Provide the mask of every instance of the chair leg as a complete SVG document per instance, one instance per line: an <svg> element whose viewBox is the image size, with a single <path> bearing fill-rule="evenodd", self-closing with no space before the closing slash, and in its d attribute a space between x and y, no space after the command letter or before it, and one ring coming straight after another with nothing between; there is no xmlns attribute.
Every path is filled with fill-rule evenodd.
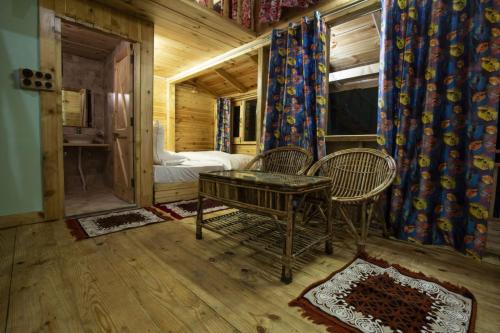
<svg viewBox="0 0 500 333"><path fill-rule="evenodd" d="M360 242L359 241L359 235L351 219L346 212L344 207L341 205L339 205L339 211L340 211L342 216L347 224L350 232L355 239L356 243Z"/></svg>
<svg viewBox="0 0 500 333"><path fill-rule="evenodd" d="M364 251L366 246L367 231L368 227L367 212L367 206L366 202L364 202L361 207L361 212L360 235L361 233L360 238L358 242L358 251Z"/></svg>
<svg viewBox="0 0 500 333"><path fill-rule="evenodd" d="M379 217L378 221L380 222L382 226L383 236L384 238L388 238L389 237L389 233L387 228L384 210L382 205L378 201L375 203L374 204L377 209L377 210Z"/></svg>
<svg viewBox="0 0 500 333"><path fill-rule="evenodd" d="M362 210L363 209L362 215L364 219L364 224L362 219L362 237L363 251L366 244L367 236L368 238L369 229L373 215L375 204L374 202L371 203L365 203L364 202Z"/></svg>
<svg viewBox="0 0 500 333"><path fill-rule="evenodd" d="M332 202L333 201L329 200L330 193L328 190L326 193L327 202L326 215L326 217L323 213L321 209L320 210L321 214L325 217L326 221L326 230L328 237L327 241L325 243L325 252L330 255L333 254L333 231L332 210Z"/></svg>

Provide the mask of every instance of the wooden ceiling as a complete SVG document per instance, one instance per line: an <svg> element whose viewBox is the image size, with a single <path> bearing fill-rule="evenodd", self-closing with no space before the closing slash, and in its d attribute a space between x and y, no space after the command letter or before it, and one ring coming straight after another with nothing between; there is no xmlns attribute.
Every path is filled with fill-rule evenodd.
<svg viewBox="0 0 500 333"><path fill-rule="evenodd" d="M194 65L212 58L229 50L249 42L257 38L255 33L240 26L231 20L220 15L214 11L199 5L192 0L97 0L102 3L155 23L155 55L154 72L156 76L169 77Z"/></svg>
<svg viewBox="0 0 500 333"><path fill-rule="evenodd" d="M338 71L379 62L380 44L379 30L380 15L380 11L364 15L344 23L337 25L331 26L331 39L330 64L332 71Z"/></svg>
<svg viewBox="0 0 500 333"><path fill-rule="evenodd" d="M210 94L214 96L225 96L245 93L256 89L257 85L257 55L253 52L229 61L218 67L195 78L184 82L184 84L190 85Z"/></svg>
<svg viewBox="0 0 500 333"><path fill-rule="evenodd" d="M68 53L87 58L98 60L105 59L114 49L120 43L121 39L109 34L106 34L102 32L93 30L77 24L62 21L61 26L61 35L62 51Z"/></svg>

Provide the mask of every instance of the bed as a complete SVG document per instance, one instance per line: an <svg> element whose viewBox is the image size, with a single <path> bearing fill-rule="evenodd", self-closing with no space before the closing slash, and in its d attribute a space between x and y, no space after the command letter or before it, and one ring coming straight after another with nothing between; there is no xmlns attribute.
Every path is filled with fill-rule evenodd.
<svg viewBox="0 0 500 333"><path fill-rule="evenodd" d="M230 154L218 151L209 151L183 152L177 153L165 151L163 147L164 137L164 129L159 125L155 123L154 130L154 164L153 168L154 182L154 203L159 203L192 199L197 198L199 173L202 172L243 169L252 159L252 155L238 154Z"/></svg>
<svg viewBox="0 0 500 333"><path fill-rule="evenodd" d="M197 152L169 153L179 159L177 163L173 162L159 165L154 165L153 169L154 177L154 199L155 203L171 202L172 201L193 199L197 197L198 183L199 172L243 169L253 157L249 155L239 154L231 154L215 151L203 151Z"/></svg>

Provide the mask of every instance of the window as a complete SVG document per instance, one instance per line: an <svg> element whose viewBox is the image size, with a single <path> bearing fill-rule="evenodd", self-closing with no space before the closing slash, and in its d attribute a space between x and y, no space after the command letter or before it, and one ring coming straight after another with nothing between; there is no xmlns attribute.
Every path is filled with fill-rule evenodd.
<svg viewBox="0 0 500 333"><path fill-rule="evenodd" d="M234 138L239 138L240 136L240 118L241 116L240 107L241 109L240 105L236 105L233 107L232 122L232 134Z"/></svg>
<svg viewBox="0 0 500 333"><path fill-rule="evenodd" d="M376 11L355 18L351 20L331 27L330 46L330 84L328 128L328 135L358 135L375 134L377 125L378 76L380 43L379 31L380 23L380 11Z"/></svg>
<svg viewBox="0 0 500 333"><path fill-rule="evenodd" d="M244 137L244 141L252 141L250 142L256 141L256 120L257 100L255 99L251 100L245 101L245 106L244 111L245 109L244 120L245 124Z"/></svg>
<svg viewBox="0 0 500 333"><path fill-rule="evenodd" d="M246 99L233 101L232 114L232 131L233 143L237 144L242 143L248 144L249 143L255 143L256 139L256 125L257 100L254 98L250 99Z"/></svg>
<svg viewBox="0 0 500 333"><path fill-rule="evenodd" d="M355 89L330 93L329 104L330 113L328 121L328 132L337 135L348 135L371 134L376 133L377 123L377 111L378 87L373 88Z"/></svg>

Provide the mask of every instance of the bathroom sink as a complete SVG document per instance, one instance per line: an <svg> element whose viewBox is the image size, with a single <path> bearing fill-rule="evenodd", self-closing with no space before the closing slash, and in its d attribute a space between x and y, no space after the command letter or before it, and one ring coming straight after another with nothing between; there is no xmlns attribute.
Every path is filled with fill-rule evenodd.
<svg viewBox="0 0 500 333"><path fill-rule="evenodd" d="M68 142L68 143L79 144L89 144L93 142L94 136L95 135L85 134L81 134L75 133L71 134L67 133L68 134L64 134L64 140Z"/></svg>

